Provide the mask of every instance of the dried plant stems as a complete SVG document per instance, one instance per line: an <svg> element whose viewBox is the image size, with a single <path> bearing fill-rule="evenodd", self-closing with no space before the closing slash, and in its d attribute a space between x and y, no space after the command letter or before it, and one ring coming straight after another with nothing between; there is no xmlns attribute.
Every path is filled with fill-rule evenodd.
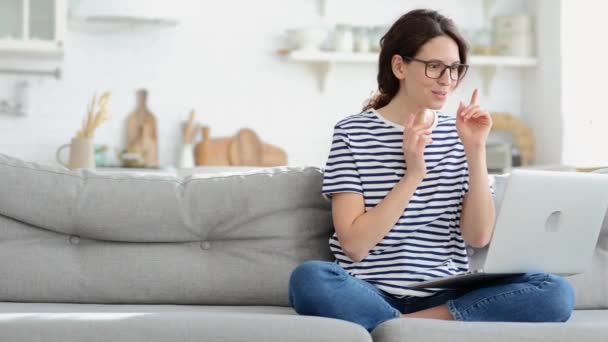
<svg viewBox="0 0 608 342"><path fill-rule="evenodd" d="M194 110L191 110L188 120L185 124L183 128L183 143L186 144L192 144L198 130L198 124L195 123L195 119L196 115Z"/></svg>
<svg viewBox="0 0 608 342"><path fill-rule="evenodd" d="M110 92L104 92L98 101L95 94L87 107L87 114L83 122L82 127L77 133L77 138L85 138L89 139L93 138L96 129L104 122L108 120L107 107L107 103L111 94Z"/></svg>

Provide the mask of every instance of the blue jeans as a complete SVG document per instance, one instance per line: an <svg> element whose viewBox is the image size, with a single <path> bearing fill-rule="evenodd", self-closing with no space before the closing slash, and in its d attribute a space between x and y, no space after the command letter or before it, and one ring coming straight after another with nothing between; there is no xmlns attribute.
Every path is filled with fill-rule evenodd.
<svg viewBox="0 0 608 342"><path fill-rule="evenodd" d="M540 322L564 322L568 320L574 307L574 291L568 282L562 277L545 273L534 273L519 275L492 281L482 287L459 290L445 290L428 297L397 298L379 289L370 283L352 276L336 263L324 261L308 261L297 267L290 276L289 293L289 302L298 314L335 318L350 321L361 325L371 332L375 327L388 320L400 317L403 314L410 313L445 304L455 320L466 321Z"/></svg>

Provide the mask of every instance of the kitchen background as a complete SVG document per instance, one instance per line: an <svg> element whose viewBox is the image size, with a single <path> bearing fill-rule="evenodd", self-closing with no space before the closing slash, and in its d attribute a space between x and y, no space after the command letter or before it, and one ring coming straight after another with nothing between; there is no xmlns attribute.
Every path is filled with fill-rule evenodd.
<svg viewBox="0 0 608 342"><path fill-rule="evenodd" d="M608 49L601 26L608 3L589 0L422 0L291 0L231 0L211 2L188 0L161 1L27 0L0 0L0 153L42 163L56 163L56 148L70 141L80 127L92 94L111 91L108 107L109 120L97 129L93 142L125 149L127 117L136 107L136 90L146 88L149 108L156 118L159 162L161 166L178 165L182 143L182 124L194 108L198 123L210 127L210 137L232 137L241 128L251 128L260 139L287 152L289 165L324 165L330 145L333 125L344 116L357 113L376 86L376 61L373 53L378 31L412 8L434 8L454 19L478 53L461 88L449 99L443 112L454 113L459 100L468 100L473 89L479 87L481 105L492 112L510 113L531 129L535 143L534 165L608 166L608 120L604 82L608 73L604 64ZM39 32L39 36L51 36L52 44L24 40L11 27L21 27L24 7L33 20L50 23L56 34ZM369 53L320 53L308 44L298 51L298 35L308 34L308 43L317 36L320 27L331 31L319 46L321 50L345 49L344 45ZM363 37L372 37L369 46L358 40L359 27L376 28ZM480 54L513 55L509 58L492 58ZM509 140L511 136L497 134L493 140ZM496 51L498 43L508 44L507 50ZM32 36L37 32L32 26L27 29Z"/></svg>

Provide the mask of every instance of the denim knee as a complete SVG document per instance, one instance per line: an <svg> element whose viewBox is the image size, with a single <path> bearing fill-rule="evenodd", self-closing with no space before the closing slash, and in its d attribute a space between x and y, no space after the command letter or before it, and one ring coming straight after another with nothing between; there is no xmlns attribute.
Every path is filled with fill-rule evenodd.
<svg viewBox="0 0 608 342"><path fill-rule="evenodd" d="M558 322L566 322L570 317L574 308L575 302L575 297L574 290L569 282L563 277L552 274L547 274L547 281L541 286L546 289L547 289L545 305L549 305L550 312L552 313L552 317L548 317L551 321Z"/></svg>
<svg viewBox="0 0 608 342"><path fill-rule="evenodd" d="M575 302L574 290L568 281L564 278L557 275L546 273L534 273L524 275L527 279L528 283L535 285L541 292L540 302L536 304L542 309L543 315L543 321L548 322L565 322L570 318Z"/></svg>
<svg viewBox="0 0 608 342"><path fill-rule="evenodd" d="M298 313L299 309L298 302L309 302L309 297L322 295L329 292L326 287L335 285L334 281L343 281L346 277L338 271L339 266L331 262L323 261L306 261L295 268L290 277L288 291L289 303Z"/></svg>

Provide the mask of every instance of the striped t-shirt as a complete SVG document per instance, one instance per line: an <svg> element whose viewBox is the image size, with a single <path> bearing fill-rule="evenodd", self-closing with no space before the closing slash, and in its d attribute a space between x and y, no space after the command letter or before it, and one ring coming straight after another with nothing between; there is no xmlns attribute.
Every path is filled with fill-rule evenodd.
<svg viewBox="0 0 608 342"><path fill-rule="evenodd" d="M460 232L460 218L464 195L468 189L468 170L464 148L456 130L456 122L453 116L436 113L432 129L432 143L426 146L424 154L427 170L426 176L415 192L400 218L385 237L376 245L361 262L353 262L343 251L335 232L329 240L330 248L338 264L355 277L366 280L381 289L397 297L409 296L424 297L436 293L439 289L410 289L407 285L429 279L468 271L468 261L465 243ZM322 193L328 198L334 193L345 192L355 192L363 195L366 211L377 205L407 172L402 148L404 127L388 120L372 109L343 119L335 125L332 144L324 174Z"/></svg>

